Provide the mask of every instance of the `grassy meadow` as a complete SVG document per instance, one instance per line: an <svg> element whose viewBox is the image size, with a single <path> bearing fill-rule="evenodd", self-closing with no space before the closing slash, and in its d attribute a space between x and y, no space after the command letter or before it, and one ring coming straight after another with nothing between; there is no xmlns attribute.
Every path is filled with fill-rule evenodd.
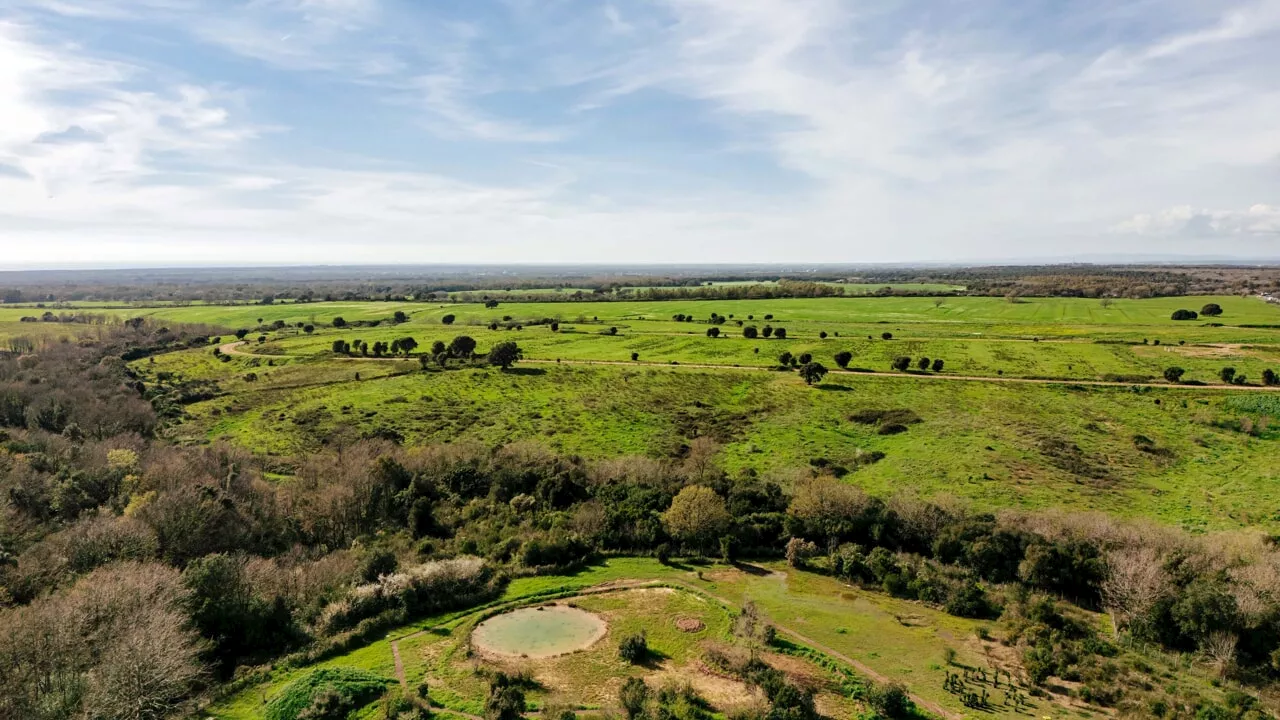
<svg viewBox="0 0 1280 720"><path fill-rule="evenodd" d="M1256 386L1264 368L1280 368L1280 327L1280 308L1252 298L1169 298L1102 303L1084 299L876 298L720 302L512 303L496 307L399 303L324 303L265 306L196 306L147 309L157 319L251 329L246 344L220 359L206 346L133 363L146 381L167 385L197 380L217 389L210 398L186 404L171 436L189 443L223 439L278 457L306 453L330 442L382 436L410 443L538 441L563 452L589 457L677 455L695 437L710 436L722 444L721 460L730 471L783 474L805 466L833 467L849 481L879 495L907 492L954 495L985 507L1063 507L1146 517L1195 529L1249 525L1280 526L1278 396ZM336 357L333 340L389 341L410 335L419 342L418 354L461 333L476 338L480 354L502 340L516 340L527 360L508 373L484 366L422 370L417 358ZM813 388L775 366L780 352L811 353L833 371L838 350L852 352L851 368L876 372L832 373ZM922 420L896 435L849 419L865 409L909 409ZM887 373L898 355L944 359L942 372ZM1172 322L1172 310L1218 302L1226 312L1214 321ZM742 338L735 321L788 328L786 340ZM1254 389L1222 388L1217 372L1228 364L1250 378ZM334 329L330 321L388 320L398 309L409 316L404 323ZM490 331L488 323L560 318L557 333L541 323ZM710 312L736 316L718 327L730 337L706 337ZM1169 385L1161 375L1172 364L1200 385ZM269 330L274 321L314 323L311 335L293 326ZM692 314L702 322L672 321L680 313ZM1111 379L1124 381L1112 386L1077 384ZM1023 383L1005 381L1039 378L1061 382Z"/></svg>

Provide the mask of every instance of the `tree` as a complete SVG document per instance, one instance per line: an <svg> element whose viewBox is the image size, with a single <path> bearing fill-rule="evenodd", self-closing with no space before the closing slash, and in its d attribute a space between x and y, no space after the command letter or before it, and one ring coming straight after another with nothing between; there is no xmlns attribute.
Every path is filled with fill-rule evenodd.
<svg viewBox="0 0 1280 720"><path fill-rule="evenodd" d="M340 317L335 317L332 321L332 326L336 328L341 328L346 327L347 323L344 318Z"/></svg>
<svg viewBox="0 0 1280 720"><path fill-rule="evenodd" d="M883 332L881 335L882 340L887 341L893 339L893 334L890 332Z"/></svg>
<svg viewBox="0 0 1280 720"><path fill-rule="evenodd" d="M1198 316L1196 312L1185 309L1178 309L1171 314L1171 319L1176 321L1191 320L1195 320Z"/></svg>
<svg viewBox="0 0 1280 720"><path fill-rule="evenodd" d="M935 372L942 372L944 365L944 361L941 359L935 359L932 364L932 370Z"/></svg>
<svg viewBox="0 0 1280 720"><path fill-rule="evenodd" d="M632 352L631 355L631 360L633 361L637 361L639 357L639 353L637 352Z"/></svg>
<svg viewBox="0 0 1280 720"><path fill-rule="evenodd" d="M314 325L310 324L305 324L302 329L303 329L304 333L308 334L312 334L314 331Z"/></svg>
<svg viewBox="0 0 1280 720"><path fill-rule="evenodd" d="M499 301L495 299L487 299L484 303L484 307L488 309L492 309L499 306Z"/></svg>
<svg viewBox="0 0 1280 720"><path fill-rule="evenodd" d="M802 365L812 362L813 358L812 354L807 352L803 352L797 357L797 361Z"/></svg>
<svg viewBox="0 0 1280 720"><path fill-rule="evenodd" d="M895 371L904 372L911 366L911 358L907 356L898 356L892 361L891 366Z"/></svg>
<svg viewBox="0 0 1280 720"><path fill-rule="evenodd" d="M743 337L747 339L756 339L759 333L757 328L754 326L747 326L743 328Z"/></svg>
<svg viewBox="0 0 1280 720"><path fill-rule="evenodd" d="M788 351L784 351L779 355L778 360L780 366L790 366L793 358L792 354Z"/></svg>
<svg viewBox="0 0 1280 720"><path fill-rule="evenodd" d="M819 336L820 339L827 339L828 335L829 334L825 331L820 331Z"/></svg>
<svg viewBox="0 0 1280 720"><path fill-rule="evenodd" d="M411 337L405 337L400 339L399 340L399 350L406 356L418 347L418 342Z"/></svg>
<svg viewBox="0 0 1280 720"><path fill-rule="evenodd" d="M1223 314L1223 309L1218 303L1208 303L1202 307L1200 314L1205 316L1216 317Z"/></svg>
<svg viewBox="0 0 1280 720"><path fill-rule="evenodd" d="M640 677L629 677L623 684L619 693L619 700L629 720L636 720L644 714L645 707L648 703L649 693L648 687Z"/></svg>
<svg viewBox="0 0 1280 720"><path fill-rule="evenodd" d="M930 366L930 359L927 357L920 357L917 362L917 368L922 371L927 371Z"/></svg>
<svg viewBox="0 0 1280 720"><path fill-rule="evenodd" d="M843 369L847 368L853 357L852 353L847 351L842 351L835 354L834 359L838 366Z"/></svg>
<svg viewBox="0 0 1280 720"><path fill-rule="evenodd" d="M503 673L499 673L491 682L489 695L484 708L484 716L486 720L522 720L523 714L527 708L524 692L515 683L513 679Z"/></svg>
<svg viewBox="0 0 1280 720"><path fill-rule="evenodd" d="M455 320L455 315L451 314L447 314L443 316L442 315L441 320L442 324L447 325L451 325Z"/></svg>
<svg viewBox="0 0 1280 720"><path fill-rule="evenodd" d="M811 385L822 380L829 370L819 362L808 362L801 366L799 370L800 376L805 380L806 384Z"/></svg>
<svg viewBox="0 0 1280 720"><path fill-rule="evenodd" d="M765 338L769 338L773 336L774 332L774 328L770 325L765 325L760 334Z"/></svg>
<svg viewBox="0 0 1280 720"><path fill-rule="evenodd" d="M249 332L247 329L238 329L235 333L235 337L239 340L243 340L247 336Z"/></svg>
<svg viewBox="0 0 1280 720"><path fill-rule="evenodd" d="M462 335L454 338L451 342L448 349L451 356L459 358L468 359L474 354L477 344L475 340L468 336Z"/></svg>
<svg viewBox="0 0 1280 720"><path fill-rule="evenodd" d="M557 322L552 322L550 325L550 330L553 332L558 332L559 328L559 323Z"/></svg>
<svg viewBox="0 0 1280 720"><path fill-rule="evenodd" d="M777 339L785 339L787 336L787 332L785 328L779 327L774 332L774 337Z"/></svg>
<svg viewBox="0 0 1280 720"><path fill-rule="evenodd" d="M1166 380L1171 383L1179 383L1185 373L1185 369L1177 366L1172 366L1167 368L1163 371L1163 375Z"/></svg>
<svg viewBox="0 0 1280 720"><path fill-rule="evenodd" d="M332 346L332 351L336 354L347 354L351 351L349 346L345 341L338 339L333 341Z"/></svg>
<svg viewBox="0 0 1280 720"><path fill-rule="evenodd" d="M1219 376L1222 382L1227 384L1231 384L1235 378L1236 372L1235 368L1229 366L1221 369L1219 373Z"/></svg>
<svg viewBox="0 0 1280 720"><path fill-rule="evenodd" d="M662 521L668 532L683 543L702 552L729 528L731 520L723 499L710 488L702 485L691 485L685 487L676 495L667 511L662 514Z"/></svg>
<svg viewBox="0 0 1280 720"><path fill-rule="evenodd" d="M717 338L720 334L720 329L717 327L712 327L707 329L706 336L712 338Z"/></svg>
<svg viewBox="0 0 1280 720"><path fill-rule="evenodd" d="M1263 370L1261 375L1263 384L1269 386L1280 384L1280 378L1273 369L1268 368Z"/></svg>
<svg viewBox="0 0 1280 720"><path fill-rule="evenodd" d="M491 365L496 365L505 370L509 369L514 363L522 359L522 351L515 342L509 341L504 341L493 346L488 355L488 360Z"/></svg>

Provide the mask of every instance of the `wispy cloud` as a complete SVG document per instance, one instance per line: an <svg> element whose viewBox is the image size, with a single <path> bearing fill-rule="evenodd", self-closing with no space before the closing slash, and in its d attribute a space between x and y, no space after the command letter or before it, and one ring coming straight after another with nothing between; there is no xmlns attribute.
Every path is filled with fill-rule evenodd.
<svg viewBox="0 0 1280 720"><path fill-rule="evenodd" d="M1229 0L1212 6L1187 0L1085 0L1065 6L1051 0L850 4L839 0L658 0L636 3L510 0L461 4L383 0L97 0L15 0L0 20L0 228L7 237L49 238L66 247L215 255L219 242L276 260L335 261L394 248L407 259L776 260L940 260L1059 256L1070 252L1186 252L1213 236L1229 254L1278 256L1280 86L1280 0Z"/></svg>

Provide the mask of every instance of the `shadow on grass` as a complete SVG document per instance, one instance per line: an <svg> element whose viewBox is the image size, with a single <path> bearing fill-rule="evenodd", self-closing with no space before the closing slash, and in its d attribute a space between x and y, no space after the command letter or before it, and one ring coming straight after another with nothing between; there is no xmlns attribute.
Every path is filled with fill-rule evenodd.
<svg viewBox="0 0 1280 720"><path fill-rule="evenodd" d="M540 376L546 374L546 370L542 368L521 367L519 368L513 368L503 371L505 374L521 376Z"/></svg>
<svg viewBox="0 0 1280 720"><path fill-rule="evenodd" d="M771 574L769 570L760 566L742 562L735 562L733 567L747 574L755 576L767 576Z"/></svg>
<svg viewBox="0 0 1280 720"><path fill-rule="evenodd" d="M854 390L849 386L831 383L822 383L814 386L817 389L825 391L846 392Z"/></svg>

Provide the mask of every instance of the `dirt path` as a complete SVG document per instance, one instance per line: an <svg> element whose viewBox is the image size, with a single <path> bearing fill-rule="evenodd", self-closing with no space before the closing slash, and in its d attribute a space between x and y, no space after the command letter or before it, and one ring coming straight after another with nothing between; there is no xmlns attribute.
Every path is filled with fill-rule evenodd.
<svg viewBox="0 0 1280 720"><path fill-rule="evenodd" d="M1058 379L893 372L860 372L848 370L831 369L828 374L837 375L875 377L908 378L923 381L947 381L1047 385L1073 385L1095 387L1132 387L1226 391L1245 391L1278 392L1278 388L1252 385L1241 386L1218 384L1190 385L1176 385L1168 383L1142 382L1124 382L1078 379ZM524 364L590 366L595 365L656 368L724 370L766 372L777 372L774 367L695 363L560 359L556 360L540 359L524 359ZM299 356L263 355L239 350L244 341L223 344L219 349L223 354L271 359L294 358ZM405 362L404 358L347 357L334 359L344 362Z"/></svg>

